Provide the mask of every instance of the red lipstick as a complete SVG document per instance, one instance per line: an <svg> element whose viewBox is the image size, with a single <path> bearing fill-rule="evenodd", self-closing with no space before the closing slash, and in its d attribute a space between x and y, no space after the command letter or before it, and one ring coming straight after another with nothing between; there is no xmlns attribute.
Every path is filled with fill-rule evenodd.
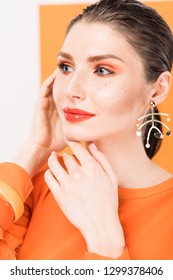
<svg viewBox="0 0 173 280"><path fill-rule="evenodd" d="M89 119L94 116L96 116L93 113L87 112L80 109L74 108L65 107L63 111L64 111L64 115L66 120L72 122L81 122Z"/></svg>

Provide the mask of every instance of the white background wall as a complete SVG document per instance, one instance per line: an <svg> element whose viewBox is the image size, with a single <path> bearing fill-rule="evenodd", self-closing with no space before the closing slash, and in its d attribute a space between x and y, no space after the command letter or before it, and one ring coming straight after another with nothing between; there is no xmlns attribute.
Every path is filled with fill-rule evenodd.
<svg viewBox="0 0 173 280"><path fill-rule="evenodd" d="M26 137L30 127L33 113L34 105L38 94L39 94L40 79L39 72L40 74L39 37L39 21L38 6L41 4L57 4L88 3L94 1L88 0L70 0L9 0L0 0L0 161L6 161L10 160L23 143Z"/></svg>
<svg viewBox="0 0 173 280"><path fill-rule="evenodd" d="M61 4L84 3L89 3L96 2L92 0L23 0L0 0L0 161L7 161L11 159L15 153L20 147L24 141L30 128L35 101L39 92L40 81L39 40L39 31L38 6L41 4Z"/></svg>

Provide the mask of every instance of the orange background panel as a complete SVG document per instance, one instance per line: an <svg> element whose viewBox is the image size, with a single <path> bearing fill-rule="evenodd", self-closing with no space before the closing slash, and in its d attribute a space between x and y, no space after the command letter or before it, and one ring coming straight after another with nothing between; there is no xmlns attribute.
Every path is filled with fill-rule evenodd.
<svg viewBox="0 0 173 280"><path fill-rule="evenodd" d="M57 55L62 45L66 29L66 28L71 20L73 18L80 13L86 5L53 5L49 6L40 6L40 36L41 58L41 80L43 81L56 67L56 61Z"/></svg>
<svg viewBox="0 0 173 280"><path fill-rule="evenodd" d="M41 79L42 82L56 67L56 58L59 51L63 42L65 31L68 24L72 18L82 12L82 9L87 6L82 4L81 5L76 4L72 5L41 5L39 10L40 16L40 47ZM162 167L173 173L173 136L169 137L165 136L161 148L158 153L154 158L153 161L157 163ZM163 17L167 22L173 31L173 1L165 1L153 2L147 1L146 3L156 9ZM173 85L172 85L168 96L166 100L159 106L160 112L164 112L169 113L173 119ZM173 120L168 125L173 132Z"/></svg>

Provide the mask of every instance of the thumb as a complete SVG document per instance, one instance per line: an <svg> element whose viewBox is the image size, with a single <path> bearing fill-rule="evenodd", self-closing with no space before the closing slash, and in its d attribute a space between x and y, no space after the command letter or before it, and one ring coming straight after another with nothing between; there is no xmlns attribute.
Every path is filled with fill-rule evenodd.
<svg viewBox="0 0 173 280"><path fill-rule="evenodd" d="M110 164L107 159L103 153L99 151L94 143L91 143L88 147L89 150L92 155L95 159L101 166L106 173L109 177L110 178L112 183L117 186L118 183L117 178Z"/></svg>

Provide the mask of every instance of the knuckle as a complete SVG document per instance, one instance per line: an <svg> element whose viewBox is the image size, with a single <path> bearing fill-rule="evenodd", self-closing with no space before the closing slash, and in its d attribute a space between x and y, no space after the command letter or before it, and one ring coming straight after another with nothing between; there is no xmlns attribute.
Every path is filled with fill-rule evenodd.
<svg viewBox="0 0 173 280"><path fill-rule="evenodd" d="M81 173L79 171L75 171L73 175L73 179L74 181L78 181L79 180L80 182L81 177Z"/></svg>
<svg viewBox="0 0 173 280"><path fill-rule="evenodd" d="M48 158L48 165L50 165L50 166L56 163L56 159L51 156Z"/></svg>
<svg viewBox="0 0 173 280"><path fill-rule="evenodd" d="M87 165L86 165L88 169L95 169L96 168L96 164L94 160L92 159L90 159L87 163Z"/></svg>

